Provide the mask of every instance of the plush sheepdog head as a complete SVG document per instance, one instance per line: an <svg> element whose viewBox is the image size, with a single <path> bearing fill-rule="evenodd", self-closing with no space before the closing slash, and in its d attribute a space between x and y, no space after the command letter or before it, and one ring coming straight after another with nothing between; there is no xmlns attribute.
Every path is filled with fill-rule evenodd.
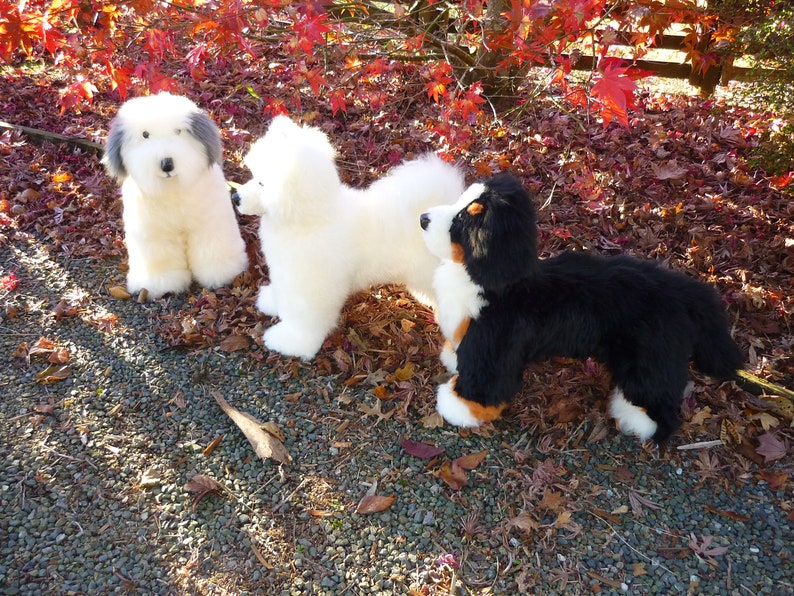
<svg viewBox="0 0 794 596"><path fill-rule="evenodd" d="M109 173L121 182L128 178L132 178L144 194L151 196L167 194L169 189L192 184L209 168L222 162L222 146L219 132L211 118L186 97L162 93L157 95L138 97L123 104L111 124L103 160Z"/></svg>
<svg viewBox="0 0 794 596"><path fill-rule="evenodd" d="M436 206L421 216L420 222L423 229L425 242L432 253L441 258L464 264L467 271L473 282L485 290L498 291L531 274L537 267L537 234L536 217L531 197L514 177L507 174L500 174L483 183L475 183L466 190L455 204Z"/></svg>
<svg viewBox="0 0 794 596"><path fill-rule="evenodd" d="M320 129L308 126L301 126L285 116L277 116L271 123L265 135L255 142L244 159L244 163L253 176L251 180L239 188L233 199L242 214L265 215L271 220L283 223L299 222L304 223L327 217L327 210L333 207L333 200L342 187L335 163L335 151L328 138Z"/></svg>

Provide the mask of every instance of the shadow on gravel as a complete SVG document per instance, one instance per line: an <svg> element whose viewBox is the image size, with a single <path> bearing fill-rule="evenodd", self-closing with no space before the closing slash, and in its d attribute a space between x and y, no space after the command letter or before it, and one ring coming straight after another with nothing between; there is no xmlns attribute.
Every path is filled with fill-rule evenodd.
<svg viewBox="0 0 794 596"><path fill-rule="evenodd" d="M0 376L2 425L0 475L0 591L7 594L66 593L314 594L715 593L790 593L794 586L790 461L762 467L721 446L679 452L676 445L715 437L694 435L687 424L665 453L619 435L603 421L602 378L580 390L597 396L568 416L549 413L540 378L527 377L535 409L547 412L531 426L520 422L532 417L516 405L516 415L479 434L423 426L414 408L430 409L431 395L417 396L406 414L399 403L379 400L370 388L301 364L277 369L258 345L230 353L214 347L191 350L170 348L158 331L164 319L182 309L183 297L145 304L111 298L106 288L124 280L116 264L50 255L30 239L2 247L0 275L15 272L20 285L0 294ZM235 407L278 426L293 462L282 466L256 458L248 442L209 395L216 390ZM438 471L442 461L487 451L460 490L453 490ZM220 488L195 502L184 484L199 473L214 479ZM436 459L418 459L399 446L404 437L443 449ZM354 509L368 493L395 498L384 512L359 514ZM50 380L36 378L52 364L67 367ZM555 374L585 374L568 363Z"/></svg>

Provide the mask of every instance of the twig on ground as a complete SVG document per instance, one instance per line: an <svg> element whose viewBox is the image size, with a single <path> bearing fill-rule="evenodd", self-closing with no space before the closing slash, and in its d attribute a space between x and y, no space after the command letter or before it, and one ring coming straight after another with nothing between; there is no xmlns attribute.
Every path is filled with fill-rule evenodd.
<svg viewBox="0 0 794 596"><path fill-rule="evenodd" d="M35 139L44 140L57 143L64 143L71 144L93 152L97 152L101 154L104 150L101 144L82 138L70 136L16 124L0 121L0 129L13 130L19 131Z"/></svg>
<svg viewBox="0 0 794 596"><path fill-rule="evenodd" d="M681 445L676 448L679 450L687 450L704 449L722 445L725 443L720 439L715 439L717 440L704 441Z"/></svg>

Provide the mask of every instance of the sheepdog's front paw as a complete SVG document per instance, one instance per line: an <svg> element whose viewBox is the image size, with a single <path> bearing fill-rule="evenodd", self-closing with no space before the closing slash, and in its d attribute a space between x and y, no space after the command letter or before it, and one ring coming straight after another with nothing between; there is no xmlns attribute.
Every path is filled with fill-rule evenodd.
<svg viewBox="0 0 794 596"><path fill-rule="evenodd" d="M193 273L196 279L203 287L211 289L218 288L230 284L236 276L246 270L248 266L248 259L245 252L241 252L228 258L220 259L214 262L206 260L193 266Z"/></svg>
<svg viewBox="0 0 794 596"><path fill-rule="evenodd" d="M256 302L256 308L261 312L269 316L278 316L275 294L271 285L262 285L260 288Z"/></svg>
<svg viewBox="0 0 794 596"><path fill-rule="evenodd" d="M500 417L503 410L507 404L485 405L465 398L457 393L456 388L458 376L456 375L447 382L438 387L437 396L437 410L448 423L461 427L475 427L494 420Z"/></svg>
<svg viewBox="0 0 794 596"><path fill-rule="evenodd" d="M167 293L181 293L189 288L192 280L192 276L190 271L186 269L179 269L163 272L157 275L146 275L130 270L127 277L127 289L130 294L134 294L144 289L146 290L149 299L157 299Z"/></svg>
<svg viewBox="0 0 794 596"><path fill-rule="evenodd" d="M287 356L295 356L305 360L311 360L319 350L325 337L317 337L308 330L282 321L266 330L263 336L263 340L267 348Z"/></svg>

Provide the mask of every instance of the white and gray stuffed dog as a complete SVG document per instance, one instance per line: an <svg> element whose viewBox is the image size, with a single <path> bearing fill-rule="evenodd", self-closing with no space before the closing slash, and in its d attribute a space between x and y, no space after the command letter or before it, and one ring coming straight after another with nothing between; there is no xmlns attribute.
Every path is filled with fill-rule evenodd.
<svg viewBox="0 0 794 596"><path fill-rule="evenodd" d="M194 278L204 287L213 288L228 284L248 266L248 259L222 171L222 148L220 135L211 118L186 97L162 93L133 99L123 104L111 124L103 161L109 173L121 183L125 240L129 259L127 290L132 293L146 289L150 298L157 298L166 293L186 291Z"/></svg>
<svg viewBox="0 0 794 596"><path fill-rule="evenodd" d="M299 125L283 115L274 119L265 135L254 143L244 161L254 178L238 189L234 198L242 214L260 214L260 241L269 272L270 284L261 287L257 302L258 309L267 315L279 317L281 321L264 332L264 343L271 350L305 359L314 357L333 328L348 297L375 284L402 284L420 301L433 306L433 272L440 262L425 246L418 223L420 215L433 205L456 202L464 187L464 177L460 170L431 154L403 163L365 189L356 189L341 183L335 162L335 152L326 135L317 128Z"/></svg>

